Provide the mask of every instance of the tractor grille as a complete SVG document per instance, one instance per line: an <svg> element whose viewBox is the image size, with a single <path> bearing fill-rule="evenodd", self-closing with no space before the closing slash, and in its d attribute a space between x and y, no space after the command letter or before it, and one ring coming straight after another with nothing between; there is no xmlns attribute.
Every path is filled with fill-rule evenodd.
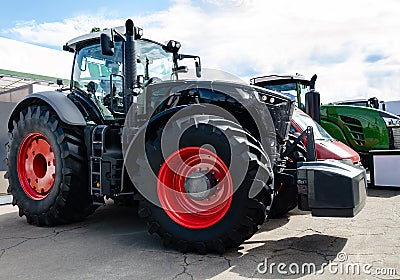
<svg viewBox="0 0 400 280"><path fill-rule="evenodd" d="M350 131L351 135L358 145L363 146L365 145L365 138L362 126L360 121L354 118L353 118L346 116L342 116L341 114L340 118Z"/></svg>
<svg viewBox="0 0 400 280"><path fill-rule="evenodd" d="M400 127L392 127L394 128L389 128L391 131L391 133L389 133L390 137L390 140L391 148L398 149L400 149Z"/></svg>

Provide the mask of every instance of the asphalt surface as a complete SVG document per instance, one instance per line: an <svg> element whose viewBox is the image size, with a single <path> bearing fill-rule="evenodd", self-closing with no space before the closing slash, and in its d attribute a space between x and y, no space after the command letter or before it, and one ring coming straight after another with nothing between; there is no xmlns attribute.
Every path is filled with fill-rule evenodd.
<svg viewBox="0 0 400 280"><path fill-rule="evenodd" d="M317 218L294 209L287 217L266 222L258 233L240 247L229 251L222 256L214 255L183 254L162 246L159 238L148 234L144 222L137 217L133 208L116 206L111 204L100 208L83 222L54 228L32 226L26 223L25 218L19 218L17 208L10 205L0 206L0 279L243 279L247 278L266 279L400 279L400 189L384 190L370 189L366 206L362 212L354 218ZM316 273L307 265L314 264L317 270L325 263L332 263ZM375 273L392 274L395 269L398 275L371 275ZM282 262L286 267L276 268ZM363 266L368 266L364 273ZM356 267L360 269L359 276Z"/></svg>

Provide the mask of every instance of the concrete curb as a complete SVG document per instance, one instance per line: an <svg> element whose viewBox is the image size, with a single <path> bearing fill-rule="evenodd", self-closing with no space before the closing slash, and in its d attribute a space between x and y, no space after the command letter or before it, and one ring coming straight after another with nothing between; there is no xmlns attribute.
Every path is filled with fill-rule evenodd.
<svg viewBox="0 0 400 280"><path fill-rule="evenodd" d="M11 204L12 200L12 195L0 195L0 205Z"/></svg>

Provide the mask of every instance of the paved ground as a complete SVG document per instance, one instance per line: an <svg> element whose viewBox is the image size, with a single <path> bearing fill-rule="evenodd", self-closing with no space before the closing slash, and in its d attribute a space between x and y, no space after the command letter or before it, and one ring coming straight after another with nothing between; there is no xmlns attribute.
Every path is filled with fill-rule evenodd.
<svg viewBox="0 0 400 280"><path fill-rule="evenodd" d="M40 228L28 225L24 218L18 218L17 208L9 205L0 206L0 279L211 279L238 279L242 278L275 279L400 279L400 190L376 190L370 190L366 208L357 217L349 219L314 218L295 209L288 217L266 222L259 232L239 248L231 250L224 255L206 255L184 254L163 248L158 238L147 233L144 223L133 213L133 209L111 205L99 209L82 223L52 228ZM374 276L363 273L363 265L366 271L375 272L379 269L386 269L386 274L391 273L390 268L397 269L397 276ZM318 268L330 262L321 275L308 274L308 268L313 269L311 262ZM287 266L279 268L288 275L280 274L277 269L278 263L283 263ZM359 269L361 275L352 275ZM292 274L298 269L300 273Z"/></svg>

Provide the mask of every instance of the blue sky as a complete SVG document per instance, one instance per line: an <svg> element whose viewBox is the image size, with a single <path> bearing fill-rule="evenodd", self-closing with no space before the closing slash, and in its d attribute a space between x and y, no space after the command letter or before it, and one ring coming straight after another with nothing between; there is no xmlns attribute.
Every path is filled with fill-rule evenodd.
<svg viewBox="0 0 400 280"><path fill-rule="evenodd" d="M373 0L337 0L333 1L305 0L298 1L286 0L275 1L265 0L197 0L126 1L3 1L0 20L0 36L60 50L63 44L70 39L88 32L95 26L103 28L123 25L126 18L132 18L136 24L144 28L145 37L163 42L170 39L181 41L183 52L198 54L202 57L203 67L216 68L232 73L247 81L251 77L266 74L288 74L301 73L308 77L318 73L317 89L321 92L323 101L369 97L375 96L385 100L400 100L400 17L400 1L394 0L377 1Z"/></svg>
<svg viewBox="0 0 400 280"><path fill-rule="evenodd" d="M168 0L146 1L135 1L125 0L113 2L108 0L86 1L75 0L69 1L57 1L51 0L29 1L14 0L12 1L3 1L1 5L1 10L0 25L1 29L11 28L20 23L26 21L26 22L34 20L37 22L55 22L67 18L72 18L84 14L90 15L92 13L96 14L101 11L107 11L107 13L116 17L126 17L131 16L134 11L138 11L138 14L150 14L167 8L172 2Z"/></svg>

